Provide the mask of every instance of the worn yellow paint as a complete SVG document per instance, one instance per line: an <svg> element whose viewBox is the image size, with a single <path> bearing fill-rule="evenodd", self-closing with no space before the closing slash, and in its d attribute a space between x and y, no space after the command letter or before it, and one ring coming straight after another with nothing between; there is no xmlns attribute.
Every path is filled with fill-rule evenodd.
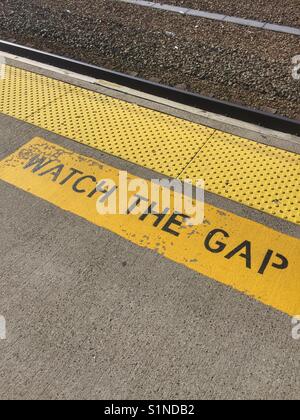
<svg viewBox="0 0 300 420"><path fill-rule="evenodd" d="M172 229L180 236L175 236L164 230L163 227L168 217L155 228L153 224L155 217L151 214L142 222L137 215L100 215L96 210L96 201L102 195L99 191L90 198L88 196L95 186L91 178L85 178L76 188L81 192L75 192L73 188L79 177L92 176L98 181L109 178L118 183L119 170L92 159L82 156L39 138L35 138L30 142L0 163L0 179L85 219L100 227L107 229L138 245L155 251L164 256L193 270L227 285L279 310L291 315L300 314L300 284L299 280L300 264L300 241L275 231L255 222L240 217L207 204L205 206L205 222L201 225L192 227L172 225ZM251 244L251 269L246 267L246 259L240 256L241 251L229 259L224 257L246 240ZM226 244L226 248L220 253L213 253L204 245L207 237L214 229L223 229L229 236L219 233L210 243L211 248L217 248L217 241ZM24 168L33 156L54 160L43 169L33 172L32 167ZM274 253L263 274L258 273L266 254L271 249ZM272 264L279 265L278 253L289 261L288 267L284 269L275 268ZM62 164L60 175L56 178L53 173L41 174L47 170ZM71 168L81 171L81 175L77 174L67 182L63 182L71 172ZM130 179L135 178L130 174Z"/></svg>
<svg viewBox="0 0 300 420"><path fill-rule="evenodd" d="M173 178L204 179L207 190L256 209L300 225L300 189L299 185L300 167L300 155L278 149L235 136L124 101L37 74L10 66L6 66L6 77L0 81L0 112L30 123L42 128Z"/></svg>

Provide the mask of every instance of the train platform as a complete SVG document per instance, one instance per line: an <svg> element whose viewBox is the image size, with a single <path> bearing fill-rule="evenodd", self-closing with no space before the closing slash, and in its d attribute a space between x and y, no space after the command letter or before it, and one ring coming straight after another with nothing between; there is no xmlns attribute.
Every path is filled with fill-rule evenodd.
<svg viewBox="0 0 300 420"><path fill-rule="evenodd" d="M223 116L116 84L75 73L1 52L3 61L0 83L0 193L2 226L0 246L0 315L6 319L6 340L0 340L0 398L197 399L201 398L299 399L299 341L295 330L300 310L300 185L300 137ZM204 223L186 227L178 214L151 213L140 217L135 214L98 215L96 201L109 190L97 187L99 179L111 179L118 185L120 171L129 173L130 179L144 180L149 184L153 179L190 180L196 186L197 180L204 180Z"/></svg>

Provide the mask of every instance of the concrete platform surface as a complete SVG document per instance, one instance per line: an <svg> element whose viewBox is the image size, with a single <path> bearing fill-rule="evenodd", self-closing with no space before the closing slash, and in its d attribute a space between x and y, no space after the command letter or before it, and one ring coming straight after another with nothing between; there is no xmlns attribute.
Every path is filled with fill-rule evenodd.
<svg viewBox="0 0 300 420"><path fill-rule="evenodd" d="M0 340L0 399L294 399L300 398L300 340L293 339L291 316L198 272L192 270L147 248L142 248L109 230L94 224L53 204L0 180L0 207L2 226L0 237L0 315L6 318L7 340ZM0 160L6 158L35 137L39 137L81 155L89 157L147 179L157 174L149 170L32 125L2 114L0 118ZM208 192L206 198L209 204L269 228L296 240L300 238L300 226ZM299 153L298 142L275 139L271 136L264 136L263 142L280 143L283 149ZM185 111L172 111L179 116L186 115Z"/></svg>

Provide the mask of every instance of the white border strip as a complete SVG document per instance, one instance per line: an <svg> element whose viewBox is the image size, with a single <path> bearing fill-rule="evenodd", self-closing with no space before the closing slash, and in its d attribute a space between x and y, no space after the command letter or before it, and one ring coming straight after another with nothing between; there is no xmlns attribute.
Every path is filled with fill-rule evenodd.
<svg viewBox="0 0 300 420"><path fill-rule="evenodd" d="M260 29L272 31L293 35L300 36L300 28L293 27L254 20L241 18L232 16L228 16L224 14L214 13L202 11L181 7L165 4L155 3L150 1L142 0L116 0L123 2L151 8L161 10L168 11L185 15L204 18L228 23L232 23L245 26L252 27Z"/></svg>

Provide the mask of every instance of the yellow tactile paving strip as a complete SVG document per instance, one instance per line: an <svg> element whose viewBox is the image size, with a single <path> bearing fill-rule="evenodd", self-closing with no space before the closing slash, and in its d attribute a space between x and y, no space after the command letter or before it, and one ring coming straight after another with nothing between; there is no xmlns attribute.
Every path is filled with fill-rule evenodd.
<svg viewBox="0 0 300 420"><path fill-rule="evenodd" d="M21 120L27 121L30 116L39 110L44 108L60 97L75 89L75 87L59 81L45 77L13 67L5 66L5 77L0 80L0 111L5 114L12 116Z"/></svg>
<svg viewBox="0 0 300 420"><path fill-rule="evenodd" d="M299 188L300 156L295 154L237 137L155 111L62 82L10 66L6 66L6 77L0 81L0 112L33 124L42 128L158 172L168 177L181 178L204 179L207 190L254 208L300 225L300 193Z"/></svg>
<svg viewBox="0 0 300 420"><path fill-rule="evenodd" d="M214 132L211 128L191 123L174 117L90 91L26 71L13 68L8 66L5 80L0 82L1 101L0 106L0 111L79 142L172 177L176 177L187 165Z"/></svg>
<svg viewBox="0 0 300 420"><path fill-rule="evenodd" d="M300 224L300 195L299 191L300 171L300 155L289 153L283 150L271 147L217 131L210 139L183 173L180 178L199 179L205 179L206 189L212 192L255 208L281 218Z"/></svg>

